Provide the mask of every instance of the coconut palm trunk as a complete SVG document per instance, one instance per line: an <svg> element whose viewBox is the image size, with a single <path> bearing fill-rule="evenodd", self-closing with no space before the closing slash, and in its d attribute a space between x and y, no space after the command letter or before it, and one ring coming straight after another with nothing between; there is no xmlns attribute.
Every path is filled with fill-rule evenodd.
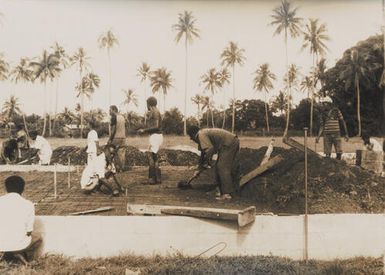
<svg viewBox="0 0 385 275"><path fill-rule="evenodd" d="M187 34L185 37L185 90L184 107L184 119L183 117L184 125L184 134L186 137L187 133L187 122L186 118L187 114L187 91L188 73L188 48L187 43L188 45Z"/></svg>
<svg viewBox="0 0 385 275"><path fill-rule="evenodd" d="M46 81L44 81L44 104L43 121L43 125L42 136L44 137L45 135L47 123L46 108L47 110L46 104L47 106L46 101L46 93L47 95L46 88Z"/></svg>
<svg viewBox="0 0 385 275"><path fill-rule="evenodd" d="M265 114L266 122L268 136L270 134L269 121L268 113L267 98L267 91L266 89L265 98Z"/></svg>
<svg viewBox="0 0 385 275"><path fill-rule="evenodd" d="M313 134L313 124L314 108L314 88L312 88L311 92L311 96L310 101L311 99L310 114L310 127L309 136L311 137Z"/></svg>
<svg viewBox="0 0 385 275"><path fill-rule="evenodd" d="M234 133L235 125L235 73L234 75L235 70L235 66L233 64L232 68L233 76L232 74L233 78L233 96L232 113L232 133Z"/></svg>
<svg viewBox="0 0 385 275"><path fill-rule="evenodd" d="M358 135L360 138L362 130L361 127L361 122L360 105L360 87L359 82L358 75L356 72L355 79L355 83L357 95L357 111L358 129Z"/></svg>
<svg viewBox="0 0 385 275"><path fill-rule="evenodd" d="M288 133L289 124L290 118L291 100L290 98L291 92L291 87L289 84L289 89L287 98L287 102L286 119L286 123L283 137L287 137Z"/></svg>
<svg viewBox="0 0 385 275"><path fill-rule="evenodd" d="M112 98L111 92L112 94L111 87L111 62L110 53L110 49L111 48L107 47L108 65L109 82L108 99L108 109L111 105L111 96ZM111 134L111 126L109 122L108 127L109 137ZM110 119L110 114L109 117Z"/></svg>
<svg viewBox="0 0 385 275"><path fill-rule="evenodd" d="M80 138L83 138L83 125L84 109L84 95L82 92L81 97L81 108L80 113L81 111L80 118Z"/></svg>
<svg viewBox="0 0 385 275"><path fill-rule="evenodd" d="M225 127L226 119L226 95L224 91L224 107L223 116L222 125L222 129L226 128Z"/></svg>

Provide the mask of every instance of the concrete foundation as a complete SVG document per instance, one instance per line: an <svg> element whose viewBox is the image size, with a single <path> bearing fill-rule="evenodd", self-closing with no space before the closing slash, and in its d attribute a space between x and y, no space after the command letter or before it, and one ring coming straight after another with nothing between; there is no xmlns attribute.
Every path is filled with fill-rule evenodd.
<svg viewBox="0 0 385 275"><path fill-rule="evenodd" d="M139 216L84 216L80 217L58 216L37 216L34 230L42 235L44 240L42 253L61 254L77 258L86 257L105 257L118 255L122 253L131 253L138 255L150 256L155 254L168 255L180 252L185 255L194 256L198 255L212 246L219 245L204 255L209 256L225 247L219 255L269 255L289 257L295 259L303 259L305 251L304 224L304 216L257 216L254 223L241 229L234 223L176 216L157 216L153 217ZM385 214L326 214L324 215L309 215L309 225L308 252L309 258L325 260L349 258L358 256L371 257L381 257L385 250Z"/></svg>

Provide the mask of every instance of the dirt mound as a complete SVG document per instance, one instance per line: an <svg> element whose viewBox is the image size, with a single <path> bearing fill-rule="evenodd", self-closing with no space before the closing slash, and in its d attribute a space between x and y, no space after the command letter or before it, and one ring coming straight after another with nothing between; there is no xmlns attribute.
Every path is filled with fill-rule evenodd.
<svg viewBox="0 0 385 275"><path fill-rule="evenodd" d="M369 213L373 212L378 213L383 212L385 204L385 179L377 176L370 172L362 169L356 166L349 166L345 162L332 159L309 157L308 162L308 190L309 212L314 213L363 212ZM259 177L255 178L244 187L241 192L241 196L255 200L256 203L278 212L304 213L304 154L293 149L288 150L281 148L274 148L272 156L280 154L285 158L278 166ZM242 170L244 173L252 170L255 166L251 164L251 160L255 160L258 164L267 148L262 148L258 150L250 150L247 155L249 159L245 157L241 163Z"/></svg>
<svg viewBox="0 0 385 275"><path fill-rule="evenodd" d="M187 151L175 150L163 149L159 151L159 157L160 165L164 166L168 165L175 166L190 166L198 164L199 156L192 152ZM68 164L68 158L70 158L71 164L76 165L85 165L87 161L87 155L86 151L82 148L74 146L62 146L55 149L52 154L51 163ZM131 146L125 146L126 154L126 166L148 166L148 157L146 153L141 151L135 147ZM29 164L28 162L25 164Z"/></svg>

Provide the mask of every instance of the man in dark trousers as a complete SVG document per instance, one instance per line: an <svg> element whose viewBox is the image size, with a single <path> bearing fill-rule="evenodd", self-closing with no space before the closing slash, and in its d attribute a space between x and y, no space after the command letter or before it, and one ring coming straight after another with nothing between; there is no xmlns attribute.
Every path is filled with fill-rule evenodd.
<svg viewBox="0 0 385 275"><path fill-rule="evenodd" d="M149 134L149 150L148 154L149 162L149 184L161 184L161 171L159 167L158 154L159 149L163 142L163 137L161 128L162 122L161 115L157 107L157 101L155 97L152 96L147 99L147 106L148 110L147 114L146 127L148 128L138 130L138 134Z"/></svg>
<svg viewBox="0 0 385 275"><path fill-rule="evenodd" d="M343 126L345 135L345 140L349 141L347 127L341 112L333 103L332 99L330 97L326 97L322 99L323 107L323 111L321 116L320 127L318 135L316 139L316 143L318 143L321 136L323 133L324 143L324 152L326 157L330 158L333 144L336 152L336 159L341 160L342 156L342 146L341 135L340 122Z"/></svg>
<svg viewBox="0 0 385 275"><path fill-rule="evenodd" d="M115 165L118 173L119 172L123 171L125 166L125 153L126 137L125 120L124 116L119 113L116 105L112 105L109 110L111 118L110 124L111 128L111 132L109 137L108 144L113 144L117 149L117 155L118 157Z"/></svg>
<svg viewBox="0 0 385 275"><path fill-rule="evenodd" d="M238 190L238 178L237 169L239 165L237 157L240 146L239 140L237 136L225 130L217 128L205 129L201 129L196 126L190 126L187 131L190 138L192 140L198 144L198 148L201 152L201 156L199 166L197 173L206 167L213 166L212 159L214 154L218 154L215 166L218 184L219 182L220 195L215 198L218 200L230 200Z"/></svg>

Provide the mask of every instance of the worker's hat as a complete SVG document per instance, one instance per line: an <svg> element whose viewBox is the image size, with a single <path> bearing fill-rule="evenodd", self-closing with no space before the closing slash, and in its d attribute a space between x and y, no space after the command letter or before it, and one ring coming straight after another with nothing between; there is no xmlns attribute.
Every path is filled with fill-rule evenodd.
<svg viewBox="0 0 385 275"><path fill-rule="evenodd" d="M320 100L321 103L331 103L334 101L328 96L324 96L326 97L321 97Z"/></svg>

